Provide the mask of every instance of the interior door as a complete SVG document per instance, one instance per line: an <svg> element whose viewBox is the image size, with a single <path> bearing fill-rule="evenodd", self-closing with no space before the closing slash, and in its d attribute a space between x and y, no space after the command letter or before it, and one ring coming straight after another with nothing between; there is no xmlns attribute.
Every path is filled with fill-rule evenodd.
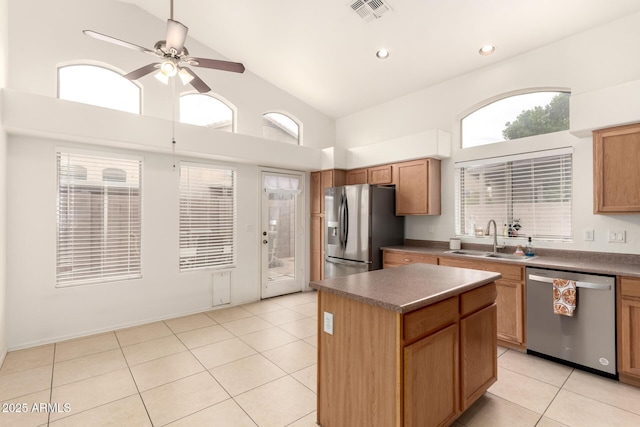
<svg viewBox="0 0 640 427"><path fill-rule="evenodd" d="M278 172L263 170L262 174L261 233L261 271L262 275L261 298L265 298L302 291L304 282L304 238L303 203L304 197L302 192L303 174L298 172Z"/></svg>

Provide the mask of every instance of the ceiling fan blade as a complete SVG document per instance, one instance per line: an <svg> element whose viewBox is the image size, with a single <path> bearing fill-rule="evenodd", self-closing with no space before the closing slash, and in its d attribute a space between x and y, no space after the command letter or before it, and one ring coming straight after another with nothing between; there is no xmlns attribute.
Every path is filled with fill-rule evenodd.
<svg viewBox="0 0 640 427"><path fill-rule="evenodd" d="M240 63L225 61L210 59L203 58L189 57L188 59L190 64L197 67L207 68L233 72L239 73L243 73L245 69L244 65Z"/></svg>
<svg viewBox="0 0 640 427"><path fill-rule="evenodd" d="M145 53L156 55L156 52L154 51L138 45L118 39L107 35L90 30L83 30L83 33L88 36L96 39L104 41L124 47L135 50Z"/></svg>
<svg viewBox="0 0 640 427"><path fill-rule="evenodd" d="M161 63L151 63L122 76L130 80L136 80L156 70L160 64Z"/></svg>
<svg viewBox="0 0 640 427"><path fill-rule="evenodd" d="M168 18L167 23L166 45L167 49L175 49L177 54L181 54L183 50L187 35L188 27L177 21Z"/></svg>
<svg viewBox="0 0 640 427"><path fill-rule="evenodd" d="M186 67L181 67L181 69L186 71L192 78L190 82L191 85L200 93L205 93L210 91L212 89L203 81L190 69Z"/></svg>

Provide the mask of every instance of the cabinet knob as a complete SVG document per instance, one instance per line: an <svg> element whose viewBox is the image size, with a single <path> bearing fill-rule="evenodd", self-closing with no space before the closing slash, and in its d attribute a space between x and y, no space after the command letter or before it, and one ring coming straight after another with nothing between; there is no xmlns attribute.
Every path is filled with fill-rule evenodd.
<svg viewBox="0 0 640 427"><path fill-rule="evenodd" d="M405 263L406 262L410 262L412 260L409 258L404 258Z"/></svg>

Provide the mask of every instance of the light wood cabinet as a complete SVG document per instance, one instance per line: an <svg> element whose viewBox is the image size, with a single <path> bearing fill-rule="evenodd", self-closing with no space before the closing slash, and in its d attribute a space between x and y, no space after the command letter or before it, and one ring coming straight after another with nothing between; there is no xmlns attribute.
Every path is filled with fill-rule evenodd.
<svg viewBox="0 0 640 427"><path fill-rule="evenodd" d="M453 324L440 331L420 340L404 348L404 427L437 426L450 424L460 415L459 368L459 348L458 325Z"/></svg>
<svg viewBox="0 0 640 427"><path fill-rule="evenodd" d="M640 386L640 278L621 277L618 281L618 366L620 381Z"/></svg>
<svg viewBox="0 0 640 427"><path fill-rule="evenodd" d="M465 410L483 394L497 379L497 337L496 333L497 321L497 304L492 305L465 317L460 320L461 394L461 409Z"/></svg>
<svg viewBox="0 0 640 427"><path fill-rule="evenodd" d="M441 185L440 170L440 161L436 159L422 159L413 161L394 164L394 170L396 189L396 215L440 215L441 211L441 204L440 189Z"/></svg>
<svg viewBox="0 0 640 427"><path fill-rule="evenodd" d="M322 213L322 203L323 193L321 190L321 172L312 172L310 175L310 210L312 215Z"/></svg>
<svg viewBox="0 0 640 427"><path fill-rule="evenodd" d="M496 290L494 282L475 289L408 313L402 314L329 292L318 291L318 313L331 312L335 321L333 335L322 332L319 322L318 403L318 424L324 427L342 426L401 427L448 426L497 380L496 310L495 304Z"/></svg>
<svg viewBox="0 0 640 427"><path fill-rule="evenodd" d="M367 182L370 184L380 184L378 185L393 184L392 164L387 165L383 165L374 167L367 168Z"/></svg>
<svg viewBox="0 0 640 427"><path fill-rule="evenodd" d="M346 185L364 184L368 183L367 174L367 168L359 169L350 170L346 172Z"/></svg>
<svg viewBox="0 0 640 427"><path fill-rule="evenodd" d="M594 181L594 213L600 214L613 213L627 213L640 212L640 170L638 166L640 162L640 124L629 125L593 131Z"/></svg>
<svg viewBox="0 0 640 427"><path fill-rule="evenodd" d="M422 254L406 251L398 251L387 249L383 251L383 268L391 268L416 263L420 263L436 265L438 264L438 258L436 255Z"/></svg>
<svg viewBox="0 0 640 427"><path fill-rule="evenodd" d="M325 170L310 173L310 208L311 212L310 225L310 281L322 280L324 277L324 221L325 205L324 194L326 188L343 185L345 184L345 171L341 170Z"/></svg>
<svg viewBox="0 0 640 427"><path fill-rule="evenodd" d="M498 272L502 274L502 278L496 281L498 295L496 300L497 310L497 334L498 344L507 347L521 349L526 349L526 338L525 327L526 311L524 271L524 267L510 264L495 262L484 262L476 260L462 259L450 257L439 257L439 265Z"/></svg>

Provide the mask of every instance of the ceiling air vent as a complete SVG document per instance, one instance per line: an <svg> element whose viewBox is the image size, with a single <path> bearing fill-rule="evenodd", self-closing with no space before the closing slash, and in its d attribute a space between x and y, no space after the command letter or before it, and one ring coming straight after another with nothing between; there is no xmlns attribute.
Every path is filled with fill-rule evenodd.
<svg viewBox="0 0 640 427"><path fill-rule="evenodd" d="M357 13L361 18L367 22L369 22L375 19L380 18L385 12L392 10L384 1L380 0L355 0L348 3L351 9Z"/></svg>

